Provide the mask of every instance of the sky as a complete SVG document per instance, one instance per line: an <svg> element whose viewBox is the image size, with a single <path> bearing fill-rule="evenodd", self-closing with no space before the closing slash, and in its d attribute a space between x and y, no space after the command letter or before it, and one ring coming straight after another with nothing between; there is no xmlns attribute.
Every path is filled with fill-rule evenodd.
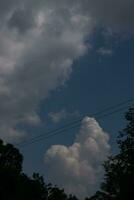
<svg viewBox="0 0 134 200"><path fill-rule="evenodd" d="M133 87L134 85L134 61L133 57L134 47L134 0L101 0L101 5L99 0L26 0L0 0L0 91L0 137L6 142L10 142L16 144L26 141L43 133L45 138L47 132L71 122L83 116L83 119L77 128L72 129L43 141L43 139L38 142L22 147L16 145L24 155L24 171L30 175L35 171L39 172L46 178L44 179L64 188L67 193L72 193L82 198L86 196L91 196L98 188L103 178L103 172L102 164L109 154L117 152L116 138L119 131L125 126L124 113L127 109L104 118L100 118L94 115L94 113L134 97Z"/></svg>

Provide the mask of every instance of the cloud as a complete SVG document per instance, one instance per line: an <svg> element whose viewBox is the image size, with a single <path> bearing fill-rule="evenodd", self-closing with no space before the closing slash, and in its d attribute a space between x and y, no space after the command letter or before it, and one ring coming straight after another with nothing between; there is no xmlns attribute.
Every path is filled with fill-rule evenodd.
<svg viewBox="0 0 134 200"><path fill-rule="evenodd" d="M20 117L18 116L19 121L24 124L27 124L33 126L37 126L41 124L41 119L40 119L38 114L35 112L31 113L29 114L31 115L25 115L27 116L23 115L23 118L21 115Z"/></svg>
<svg viewBox="0 0 134 200"><path fill-rule="evenodd" d="M113 53L112 49L109 49L104 47L100 47L97 51L97 53L98 53L103 56L108 55L109 56L113 54Z"/></svg>
<svg viewBox="0 0 134 200"><path fill-rule="evenodd" d="M40 101L48 97L51 91L64 84L68 80L73 69L72 68L73 61L87 52L87 45L85 41L88 39L93 32L94 27L102 25L118 31L134 32L134 18L133 16L134 4L133 0L122 0L112 1L102 0L101 5L99 0L68 0L70 1L62 0L37 0L0 0L0 65L0 130L0 136L6 140L21 138L25 134L19 131L16 127L22 122L22 118L29 121L29 116L31 116L37 112Z"/></svg>
<svg viewBox="0 0 134 200"><path fill-rule="evenodd" d="M78 111L77 111L70 113L68 112L64 109L58 112L50 112L48 115L52 121L54 123L58 123L62 121L63 120L68 119L66 118L71 118L71 119L75 117L78 117L79 115Z"/></svg>
<svg viewBox="0 0 134 200"><path fill-rule="evenodd" d="M134 33L134 11L133 13L134 7L134 1L132 0L115 0L117 1L109 0L101 0L101 4L99 0L84 0L86 1L82 1L83 11L89 13L90 16L96 20L97 24L99 24L109 28L113 31L118 32L130 33Z"/></svg>
<svg viewBox="0 0 134 200"><path fill-rule="evenodd" d="M86 52L87 48L86 44L84 42L87 36L90 32L91 27L93 26L88 17L84 16L77 12L77 4L66 4L64 0L64 4L58 4L53 1L52 2L44 1L22 1L5 1L0 1L1 5L3 9L1 14L0 25L0 43L1 47L0 54L0 111L1 109L0 118L0 137L8 141L16 139L20 139L20 135L24 135L16 128L22 122L31 123L31 117L28 116L32 116L32 123L33 121L33 112L34 114L34 122L38 118L36 112L38 110L38 106L41 100L45 99L51 91L64 84L64 83L69 77L72 70L72 66L73 60L78 58Z"/></svg>
<svg viewBox="0 0 134 200"><path fill-rule="evenodd" d="M29 11L30 10L22 9L18 9L16 10L15 10L8 22L9 29L10 28L17 28L15 29L21 33L19 34L21 34L30 29L35 25L34 22L34 18Z"/></svg>
<svg viewBox="0 0 134 200"><path fill-rule="evenodd" d="M51 181L55 184L59 185L60 187L64 187L66 192L74 194L81 198L92 195L96 190L98 188L103 176L103 169L102 164L104 160L105 160L109 153L110 147L108 143L109 137L107 133L105 133L98 123L94 118L85 117L82 122L81 127L79 132L76 136L74 143L69 147L62 145L54 145L50 147L47 151L45 155L45 164L48 168L48 173L49 181Z"/></svg>

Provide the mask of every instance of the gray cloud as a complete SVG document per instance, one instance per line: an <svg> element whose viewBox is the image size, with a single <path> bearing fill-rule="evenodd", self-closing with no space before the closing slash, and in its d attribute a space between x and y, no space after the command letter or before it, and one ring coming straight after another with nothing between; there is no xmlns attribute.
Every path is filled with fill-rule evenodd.
<svg viewBox="0 0 134 200"><path fill-rule="evenodd" d="M14 12L8 22L9 28L16 28L20 33L21 34L30 29L31 29L32 26L34 26L34 18L31 11L30 13L29 10L23 9L18 9L15 11Z"/></svg>
<svg viewBox="0 0 134 200"><path fill-rule="evenodd" d="M58 1L48 0L0 0L0 52L0 103L0 137L1 137L7 140L16 138L18 132L18 138L25 134L19 132L15 126L22 122L21 117L25 122L24 118L28 119L33 116L33 113L36 113L40 101L48 96L51 91L64 84L66 80L68 80L72 70L72 63L86 52L87 48L85 41L90 35L94 29L95 25L104 25L110 27L115 30L122 31L133 32L134 22L133 12L134 4L132 0L124 0L110 1L102 0L101 2L96 0L82 0L56 0Z"/></svg>
<svg viewBox="0 0 134 200"><path fill-rule="evenodd" d="M69 147L61 145L54 145L48 149L45 155L45 165L48 166L48 174L49 180L61 187L64 187L66 192L74 194L81 198L92 195L96 190L98 188L103 176L103 169L102 164L108 155L109 153L110 147L108 143L109 138L107 132L106 134L94 118L85 117L82 122L80 130L75 139L74 143Z"/></svg>
<svg viewBox="0 0 134 200"><path fill-rule="evenodd" d="M40 7L40 0L36 9L37 0L34 5L34 1L23 1L23 3L14 3L11 8L7 7L3 13L3 20L1 24L0 35L0 42L3 48L1 49L0 56L0 102L1 100L0 109L1 110L0 117L0 136L5 139L9 140L13 138L17 137L17 130L19 139L22 134L16 129L16 125L32 117L38 108L38 103L49 95L49 92L64 84L64 82L68 79L71 72L73 60L84 54L87 48L84 41L92 26L92 22L87 17L77 13L73 13L71 9L75 10L75 6L68 5L67 7L55 7L55 3L49 4L47 6L47 1ZM34 18L34 25L32 25L27 22L27 18L32 15ZM28 16L24 15L29 11ZM15 133L15 137L12 137L13 133ZM17 28L20 31L16 31ZM9 134L11 130L12 134ZM21 11L19 16L20 9Z"/></svg>
<svg viewBox="0 0 134 200"><path fill-rule="evenodd" d="M119 32L133 33L134 31L134 11L133 13L134 7L134 1L132 0L115 0L117 1L109 0L100 0L102 1L96 0L85 0L83 4L82 2L83 10L83 12L87 11L87 13L95 19L97 23L100 23L100 25L106 26L110 28L114 31Z"/></svg>

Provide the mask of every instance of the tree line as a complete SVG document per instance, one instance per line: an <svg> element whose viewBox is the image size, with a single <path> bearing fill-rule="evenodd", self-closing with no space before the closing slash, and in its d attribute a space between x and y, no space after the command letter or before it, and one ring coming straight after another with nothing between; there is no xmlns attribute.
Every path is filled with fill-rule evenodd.
<svg viewBox="0 0 134 200"><path fill-rule="evenodd" d="M33 174L32 177L28 177L23 171L22 167L23 159L22 155L17 148L10 144L6 144L0 139L0 200L77 200L76 196L71 195L67 195L64 190L50 184L45 184L43 177L36 173ZM94 196L90 197L86 197L85 200L125 200L134 199L134 108L130 108L125 116L126 121L126 125L124 129L120 132L117 139L117 143L119 148L119 152L115 155L110 155L107 159L103 164L105 173L104 175L104 179L99 189Z"/></svg>

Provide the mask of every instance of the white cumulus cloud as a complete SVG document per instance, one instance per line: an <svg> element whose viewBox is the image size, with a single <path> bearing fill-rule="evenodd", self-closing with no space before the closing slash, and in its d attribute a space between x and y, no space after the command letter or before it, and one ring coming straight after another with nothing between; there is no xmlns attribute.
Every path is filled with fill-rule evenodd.
<svg viewBox="0 0 134 200"><path fill-rule="evenodd" d="M103 176L103 169L102 165L108 155L110 150L109 142L109 137L100 126L97 121L93 118L85 117L82 122L81 127L79 132L76 136L74 143L70 146L58 145L54 145L50 147L47 151L45 155L45 164L48 168L48 174L49 180L61 187L64 187L66 192L74 194L81 198L83 197L92 195L95 192L101 181Z"/></svg>

